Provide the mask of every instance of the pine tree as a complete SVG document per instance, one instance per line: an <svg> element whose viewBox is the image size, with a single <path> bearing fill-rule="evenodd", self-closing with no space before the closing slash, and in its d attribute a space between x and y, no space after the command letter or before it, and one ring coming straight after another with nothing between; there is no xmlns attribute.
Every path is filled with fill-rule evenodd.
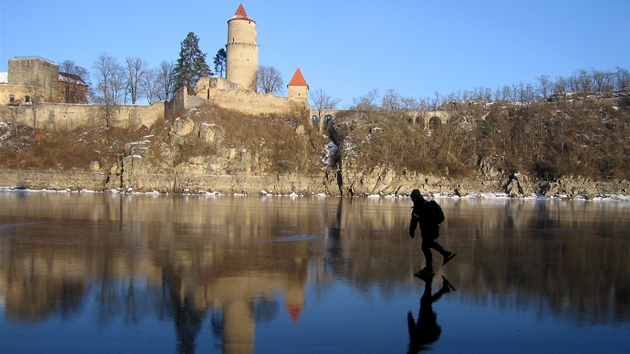
<svg viewBox="0 0 630 354"><path fill-rule="evenodd" d="M224 48L220 48L214 58L214 68L216 73L223 77L223 75L226 69L227 56Z"/></svg>
<svg viewBox="0 0 630 354"><path fill-rule="evenodd" d="M200 78L212 75L211 71L205 60L206 54L201 52L199 45L199 38L192 32L190 32L181 44L180 56L174 69L174 74L175 84L174 91L176 91L183 87L187 87L188 94L193 94L194 87Z"/></svg>

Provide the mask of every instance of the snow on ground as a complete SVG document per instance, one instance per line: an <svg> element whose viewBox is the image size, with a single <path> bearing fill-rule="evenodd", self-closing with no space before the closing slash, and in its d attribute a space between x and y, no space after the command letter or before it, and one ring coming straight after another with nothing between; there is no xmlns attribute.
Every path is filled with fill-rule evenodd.
<svg viewBox="0 0 630 354"><path fill-rule="evenodd" d="M0 186L0 192L10 192L14 191L19 192L44 193L46 192L53 193L67 192L68 193L120 193L133 194L156 195L167 195L172 194L154 190L147 192L142 192L134 191L133 188L101 191L96 191L85 189L78 190L64 189L44 189L38 190L25 188L14 186ZM558 200L593 201L630 201L630 195L613 194L601 195L587 200L584 196L569 197L568 195L546 196L533 194L527 197L517 198L513 199L538 200ZM457 195L448 193L436 193L429 195L425 195L426 199L482 199L495 200L512 199L509 195L504 193L471 193L465 196L461 197ZM305 195L294 192L287 194L276 194L262 190L257 194L236 193L226 194L216 191L196 191L184 190L182 194L192 195L213 196L217 197L222 196L258 196L271 197L275 196L282 197L303 197ZM387 198L391 199L400 198L409 198L409 195L400 195L392 194L386 195L382 193L364 196L370 199ZM329 195L322 193L316 193L309 196L321 198L329 197Z"/></svg>

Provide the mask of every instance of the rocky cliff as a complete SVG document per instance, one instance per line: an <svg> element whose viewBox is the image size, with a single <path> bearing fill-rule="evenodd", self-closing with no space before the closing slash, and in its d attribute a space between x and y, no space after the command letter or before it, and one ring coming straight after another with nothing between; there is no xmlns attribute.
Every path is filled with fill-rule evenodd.
<svg viewBox="0 0 630 354"><path fill-rule="evenodd" d="M464 179L460 180L419 175L415 176L396 175L394 172L361 174L345 172L338 175L334 173L322 173L317 175L303 176L294 174L284 175L218 175L191 173L155 173L155 167L146 164L140 157L129 157L124 159L123 168L109 173L95 172L52 172L8 170L0 171L0 186L15 188L81 191L79 190L102 191L180 193L202 194L207 193L259 195L263 194L288 195L292 193L300 195L357 196L379 195L384 196L395 195L399 196L408 195L412 189L419 188L425 193L432 194L480 197L486 194L514 197L544 196L548 197L593 199L599 197L617 197L630 195L630 182L625 180L609 182L593 181L580 179L551 182L520 180L515 177L503 179Z"/></svg>
<svg viewBox="0 0 630 354"><path fill-rule="evenodd" d="M539 196L588 199L630 194L630 184L627 180L597 181L580 178L560 179L552 182L537 180L521 174L502 175L490 166L481 166L473 178L451 178L428 175L406 170L400 171L385 167L357 168L349 159L348 155L340 158L336 146L309 127L310 122L293 120L288 117L260 117L260 121L249 117L247 121L252 124L239 132L240 124L231 114L219 119L220 113L190 111L157 127L147 128L133 136L135 140L124 143L113 159L89 162L89 168L41 169L0 167L0 185L10 188L139 192L249 194L356 196L381 195L408 195L414 187L430 194L473 196L492 194L520 197ZM82 144L72 143L72 149L79 149ZM103 138L105 144L112 146L117 145Z"/></svg>

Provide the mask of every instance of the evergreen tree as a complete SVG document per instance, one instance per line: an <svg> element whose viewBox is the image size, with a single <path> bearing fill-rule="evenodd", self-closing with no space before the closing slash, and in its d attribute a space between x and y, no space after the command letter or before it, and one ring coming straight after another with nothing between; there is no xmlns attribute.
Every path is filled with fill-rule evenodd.
<svg viewBox="0 0 630 354"><path fill-rule="evenodd" d="M210 69L205 60L206 54L201 52L199 45L199 38L192 32L190 32L181 44L180 56L173 71L174 71L175 86L173 91L176 91L183 87L187 87L188 93L193 94L194 87L200 78L212 75Z"/></svg>
<svg viewBox="0 0 630 354"><path fill-rule="evenodd" d="M216 72L221 76L223 77L223 75L226 69L227 57L226 52L224 48L220 48L214 58L214 66L215 72Z"/></svg>

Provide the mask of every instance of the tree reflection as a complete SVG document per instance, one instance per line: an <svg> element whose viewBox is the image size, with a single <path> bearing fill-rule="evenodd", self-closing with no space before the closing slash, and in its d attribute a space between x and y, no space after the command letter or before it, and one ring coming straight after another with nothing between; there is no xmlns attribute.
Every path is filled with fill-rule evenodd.
<svg viewBox="0 0 630 354"><path fill-rule="evenodd" d="M183 286L181 277L181 273L176 272L172 265L165 265L163 275L163 287L165 291L164 295L167 296L165 303L167 306L167 312L170 313L173 319L177 336L177 347L179 353L194 353L196 337L201 327L201 323L205 317L205 311L198 310L193 299Z"/></svg>
<svg viewBox="0 0 630 354"><path fill-rule="evenodd" d="M7 320L38 321L56 314L68 318L92 303L97 313L89 314L98 327L110 326L117 317L134 326L147 317L172 320L180 352L193 352L205 318L210 317L210 329L224 349L253 351L255 324L285 316L297 322L307 301L305 291L308 281L315 279L315 291L322 292L339 278L364 292L376 289L386 297L398 289L412 286L410 274L420 255L419 245L410 242L407 234L410 200L338 198L223 198L119 196L23 195L0 204L0 294L3 298ZM441 271L463 289L461 301L496 301L498 306L533 307L542 315L564 316L577 323L610 323L630 321L630 261L627 255L629 220L626 209L615 209L615 203L566 203L519 201L484 202L449 200L440 202L447 216L440 242L466 251Z"/></svg>

